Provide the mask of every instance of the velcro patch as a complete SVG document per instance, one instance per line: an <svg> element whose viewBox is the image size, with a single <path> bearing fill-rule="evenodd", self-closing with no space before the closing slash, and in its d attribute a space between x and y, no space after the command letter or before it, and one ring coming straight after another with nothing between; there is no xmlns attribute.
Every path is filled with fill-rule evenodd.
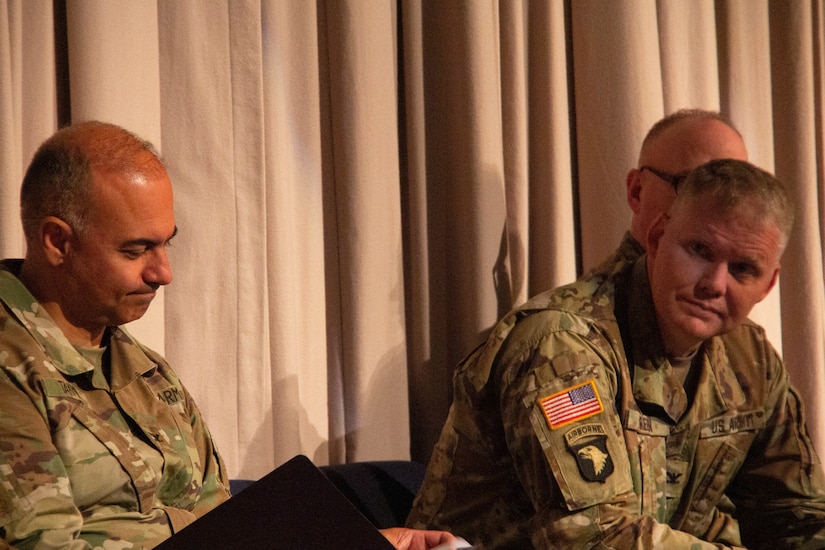
<svg viewBox="0 0 825 550"><path fill-rule="evenodd" d="M604 483L614 470L613 461L608 450L606 432L602 424L586 424L586 425L574 428L565 434L565 439L571 452L575 457L583 478L589 481L596 481Z"/></svg>
<svg viewBox="0 0 825 550"><path fill-rule="evenodd" d="M181 391L177 387L171 386L156 393L158 398L158 399L166 403L170 406L183 401L184 397Z"/></svg>
<svg viewBox="0 0 825 550"><path fill-rule="evenodd" d="M702 423L700 435L701 438L706 438L718 436L726 436L735 433L746 431L752 431L764 428L766 424L763 411L748 411L715 418Z"/></svg>
<svg viewBox="0 0 825 550"><path fill-rule="evenodd" d="M603 406L595 385L595 380L592 379L541 399L540 404L549 426L553 430L575 421L581 420L603 412Z"/></svg>
<svg viewBox="0 0 825 550"><path fill-rule="evenodd" d="M63 380L47 378L41 379L44 394L50 397L70 397L80 399L79 394L75 386Z"/></svg>

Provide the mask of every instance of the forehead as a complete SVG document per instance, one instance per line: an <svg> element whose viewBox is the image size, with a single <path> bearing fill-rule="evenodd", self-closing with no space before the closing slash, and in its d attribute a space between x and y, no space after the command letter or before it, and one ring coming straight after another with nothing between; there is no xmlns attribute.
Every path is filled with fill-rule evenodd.
<svg viewBox="0 0 825 550"><path fill-rule="evenodd" d="M93 189L90 212L90 220L93 226L104 229L110 233L147 233L141 237L155 236L174 230L173 196L171 183L165 171L150 170L141 172L119 173L94 172Z"/></svg>
<svg viewBox="0 0 825 550"><path fill-rule="evenodd" d="M714 249L719 253L734 257L745 257L766 262L778 262L784 245L781 231L775 221L765 217L752 200L745 200L732 207L723 208L699 196L681 201L671 212L671 220L665 229L679 240L698 241Z"/></svg>

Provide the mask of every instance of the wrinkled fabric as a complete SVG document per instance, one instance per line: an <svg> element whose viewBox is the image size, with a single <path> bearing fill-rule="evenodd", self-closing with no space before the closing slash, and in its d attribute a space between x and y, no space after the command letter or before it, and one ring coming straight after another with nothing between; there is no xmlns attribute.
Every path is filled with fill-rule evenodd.
<svg viewBox="0 0 825 550"><path fill-rule="evenodd" d="M4 541L20 549L116 549L151 548L230 497L226 470L199 411L179 379L163 358L136 342L121 328L111 328L107 351L108 373L91 363L68 342L59 328L15 276L21 262L5 260L0 268L0 430L0 532Z"/></svg>
<svg viewBox="0 0 825 550"><path fill-rule="evenodd" d="M481 549L523 548L825 548L825 479L805 427L802 407L782 363L760 327L749 321L729 334L706 341L693 360L695 394L688 395L661 347L643 256L634 262L639 247L628 237L616 257L577 282L537 296L501 319L485 342L458 366L454 376L454 400L407 523L409 527L446 529L469 540Z"/></svg>

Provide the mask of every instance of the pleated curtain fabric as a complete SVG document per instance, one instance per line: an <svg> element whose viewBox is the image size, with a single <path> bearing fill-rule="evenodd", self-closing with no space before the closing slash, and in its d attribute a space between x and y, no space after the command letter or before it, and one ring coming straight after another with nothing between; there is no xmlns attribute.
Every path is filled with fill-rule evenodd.
<svg viewBox="0 0 825 550"><path fill-rule="evenodd" d="M409 457L426 462L450 403L452 370L505 312L537 293L572 280L613 251L629 223L624 176L636 164L640 143L651 123L685 106L722 110L743 134L752 161L785 180L800 203L798 224L784 259L779 287L751 315L768 330L804 399L812 438L825 453L825 312L823 250L825 224L823 0L530 1L187 0L135 2L128 0L0 0L0 251L5 258L24 254L17 204L20 180L35 147L64 121L97 118L119 123L159 145L173 181L178 234L171 249L174 280L145 318L128 329L167 356L198 401L233 477L256 478L300 452L319 464Z"/></svg>

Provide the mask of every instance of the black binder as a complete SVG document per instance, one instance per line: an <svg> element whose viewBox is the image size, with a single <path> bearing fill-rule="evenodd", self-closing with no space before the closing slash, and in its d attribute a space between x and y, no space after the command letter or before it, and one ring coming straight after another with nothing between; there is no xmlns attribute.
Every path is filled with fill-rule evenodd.
<svg viewBox="0 0 825 550"><path fill-rule="evenodd" d="M382 535L344 496L306 456L298 455L200 518L156 547L157 550L207 550L212 549L237 550L395 550Z"/></svg>

